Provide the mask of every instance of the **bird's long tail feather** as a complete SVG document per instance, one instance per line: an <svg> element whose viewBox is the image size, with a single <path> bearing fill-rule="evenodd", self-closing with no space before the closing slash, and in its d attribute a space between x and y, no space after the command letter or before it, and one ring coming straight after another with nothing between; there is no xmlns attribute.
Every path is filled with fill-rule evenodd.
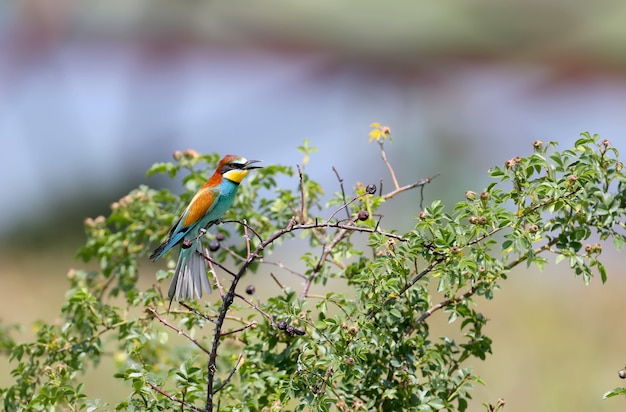
<svg viewBox="0 0 626 412"><path fill-rule="evenodd" d="M207 275L207 265L203 254L202 243L199 238L195 238L191 247L181 249L179 257L168 292L168 296L170 299L170 306L173 299L182 300L198 298L202 296L203 290L211 294L211 287Z"/></svg>

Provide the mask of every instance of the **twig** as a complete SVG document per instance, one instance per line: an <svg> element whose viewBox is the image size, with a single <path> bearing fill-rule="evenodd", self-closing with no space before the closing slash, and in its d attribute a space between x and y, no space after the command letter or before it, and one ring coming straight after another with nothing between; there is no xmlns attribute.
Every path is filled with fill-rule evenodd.
<svg viewBox="0 0 626 412"><path fill-rule="evenodd" d="M336 175L340 185L342 196L344 207L346 208L347 218L350 219L350 217L349 210L347 209L348 203L347 205L343 182L343 178L341 178L335 166L332 166L332 169ZM334 214L330 217L334 216Z"/></svg>
<svg viewBox="0 0 626 412"><path fill-rule="evenodd" d="M359 195L350 200L349 202L345 203L345 198L344 200L344 204L333 212L326 221L330 221L337 213L343 209L345 209L347 213L348 217L346 219L351 220L350 214L348 208L348 206L364 196L365 195Z"/></svg>
<svg viewBox="0 0 626 412"><path fill-rule="evenodd" d="M558 237L550 238L548 242L540 247L533 250L533 254L536 255L548 250L558 242ZM518 258L510 262L503 267L507 270L509 270L528 259L528 254L517 257Z"/></svg>
<svg viewBox="0 0 626 412"><path fill-rule="evenodd" d="M301 200L301 206L299 220L300 223L304 223L306 221L304 213L305 213L304 189L303 174L300 165L296 165L297 167L299 179L299 185Z"/></svg>
<svg viewBox="0 0 626 412"><path fill-rule="evenodd" d="M361 232L366 233L377 233L382 235L386 237L392 238L404 242L408 240L403 237L393 233L380 231L376 228L369 228L365 227L355 226L351 224L347 224L332 222L327 222L319 223L294 225L289 232L294 231L300 230L304 230L316 228L336 228L343 229L347 231Z"/></svg>
<svg viewBox="0 0 626 412"><path fill-rule="evenodd" d="M312 283L319 273L322 267L328 256L334 247L345 237L348 232L348 229L341 229L337 231L335 237L331 241L331 242L323 246L323 249L319 259L316 265L313 269L311 274L306 279L302 291L300 295L302 299L306 298ZM350 223L354 223L354 220L350 220Z"/></svg>
<svg viewBox="0 0 626 412"><path fill-rule="evenodd" d="M189 311L202 318L210 322L214 322L216 321L210 318L206 315L200 312L183 301L181 299L178 303ZM172 311L170 312L175 312L173 311Z"/></svg>
<svg viewBox="0 0 626 412"><path fill-rule="evenodd" d="M221 337L227 336L233 334L240 332L252 327L254 327L259 324L258 323L255 319L254 321L248 323L242 327L236 329L221 333Z"/></svg>
<svg viewBox="0 0 626 412"><path fill-rule="evenodd" d="M423 187L427 184L431 183L432 180L441 174L436 174L433 176L424 178L411 184L400 187L396 183L396 189L382 196L386 200L392 198L400 193L407 191L419 186ZM420 208L422 208L421 203L420 204Z"/></svg>
<svg viewBox="0 0 626 412"><path fill-rule="evenodd" d="M402 287L398 293L398 295L402 295L411 287L418 281L434 269L434 267L444 261L445 259L444 257L440 257L435 260L429 265L415 276L412 280Z"/></svg>
<svg viewBox="0 0 626 412"><path fill-rule="evenodd" d="M285 288L282 284L277 278L274 274L275 273L270 272L270 275L272 278L281 289L284 293L285 292Z"/></svg>
<svg viewBox="0 0 626 412"><path fill-rule="evenodd" d="M410 288L422 278L433 270L435 266L444 261L444 257L439 257L424 269L416 275L413 279L402 287L399 292L397 292L396 296L387 298L382 306L378 308L372 310L367 314L367 319L371 319L374 315L378 313L382 307L387 305L395 299L400 297Z"/></svg>
<svg viewBox="0 0 626 412"><path fill-rule="evenodd" d="M243 357L243 351L239 356L234 366L229 374L218 388L216 388L214 393L218 393L221 389L225 387L225 386L234 375Z"/></svg>
<svg viewBox="0 0 626 412"><path fill-rule="evenodd" d="M244 237L246 244L247 255L249 256L251 251L250 238L248 232L248 226L246 221L245 219L241 222L243 222L244 232Z"/></svg>
<svg viewBox="0 0 626 412"><path fill-rule="evenodd" d="M306 279L305 275L287 266L281 262L268 261L263 258L258 258L256 263L275 266L301 278ZM224 248L233 258L241 261L245 261L245 258L239 255L229 248Z"/></svg>
<svg viewBox="0 0 626 412"><path fill-rule="evenodd" d="M216 272L213 265L213 259L208 259L208 263L210 271L215 281L215 282L220 294L220 296L223 300L224 296L224 292ZM206 248L205 251L205 255L209 257L209 252Z"/></svg>
<svg viewBox="0 0 626 412"><path fill-rule="evenodd" d="M396 190L399 189L399 185L393 169L386 156L385 150L384 149L384 145L382 140L378 140L378 141L381 151L382 158L387 167L388 168L395 186Z"/></svg>
<svg viewBox="0 0 626 412"><path fill-rule="evenodd" d="M211 258L209 254L205 248L205 252L203 255L204 259L211 263L211 266L214 265L218 267L224 271L228 274L234 277L235 273L225 266L219 262Z"/></svg>
<svg viewBox="0 0 626 412"><path fill-rule="evenodd" d="M160 394L166 397L172 401L178 403L182 406L184 406L189 408L195 411L203 412L204 410L194 405L176 397L176 396L170 394L164 391L157 386L150 382L146 382L151 388Z"/></svg>
<svg viewBox="0 0 626 412"><path fill-rule="evenodd" d="M257 311L267 319L269 320L271 324L275 326L275 324L272 316L264 311L259 307L247 299L243 296L239 294L235 293L234 296L235 296L242 300L246 303L253 309Z"/></svg>
<svg viewBox="0 0 626 412"><path fill-rule="evenodd" d="M295 270L288 267L281 262L278 262L268 261L264 259L260 259L256 261L259 263L266 264L276 266L288 272L301 278L306 279L305 275Z"/></svg>
<svg viewBox="0 0 626 412"><path fill-rule="evenodd" d="M262 242L263 240L259 233L251 226L244 220L226 220L222 222L225 223L234 223L239 224L245 227L251 232L252 232L259 241Z"/></svg>
<svg viewBox="0 0 626 412"><path fill-rule="evenodd" d="M126 320L115 323L109 325L105 325L103 329L92 335L88 338L84 340L70 344L69 342L64 346L58 349L56 349L55 353L59 353L74 349L79 347L83 345L94 341L107 332L118 328L129 323L133 322L137 320L141 320L146 319L147 315L146 316L142 316L136 319L130 320Z"/></svg>
<svg viewBox="0 0 626 412"><path fill-rule="evenodd" d="M457 303L474 295L477 290L477 286L472 286L469 290L462 295L447 299L432 306L427 310L417 319L416 324L422 323L427 318L431 316L436 311L451 305Z"/></svg>
<svg viewBox="0 0 626 412"><path fill-rule="evenodd" d="M157 311L154 308L150 307L146 309L146 310L159 320L162 324L168 327L189 340L193 343L200 349L209 355L211 352L198 341L183 330L175 326L169 322L159 315Z"/></svg>

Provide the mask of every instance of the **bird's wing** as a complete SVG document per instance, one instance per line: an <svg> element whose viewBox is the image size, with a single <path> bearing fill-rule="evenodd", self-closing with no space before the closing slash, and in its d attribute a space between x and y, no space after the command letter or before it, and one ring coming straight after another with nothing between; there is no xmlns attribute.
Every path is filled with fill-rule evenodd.
<svg viewBox="0 0 626 412"><path fill-rule="evenodd" d="M196 193L181 217L179 224L181 226L179 229L190 227L201 219L206 215L210 213L217 203L219 199L219 187L205 187Z"/></svg>
<svg viewBox="0 0 626 412"><path fill-rule="evenodd" d="M182 241L189 230L206 215L210 213L215 207L219 199L219 188L211 187L213 188L204 188L197 192L192 199L187 207L177 221L173 225L170 230L167 237L151 255L150 258L156 260L175 245Z"/></svg>

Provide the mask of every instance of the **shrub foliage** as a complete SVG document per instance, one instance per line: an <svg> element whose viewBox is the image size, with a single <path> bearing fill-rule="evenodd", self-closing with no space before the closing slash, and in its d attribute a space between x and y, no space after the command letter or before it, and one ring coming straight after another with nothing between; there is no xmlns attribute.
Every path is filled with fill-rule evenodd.
<svg viewBox="0 0 626 412"><path fill-rule="evenodd" d="M608 275L600 259L603 245L611 242L620 250L625 240L626 178L616 149L607 141L584 133L571 149L558 151L556 143L535 141L527 157L515 157L489 171L492 181L483 191L467 191L461 201L447 210L439 200L415 209L412 229L404 234L386 226L379 213L382 203L402 201L395 196L407 190L427 191L430 177L401 186L383 148L390 138L389 129L374 123L370 138L378 145L392 179L384 184L358 184L347 190L337 168L338 189L327 204L323 204L323 188L305 172L314 149L306 143L298 149L305 155L300 167L269 165L249 175L226 219L206 236L209 277L216 288L211 299L170 304L164 294L177 253L166 254L169 269L157 270L153 287L138 287L139 268L196 190L203 184L219 157L187 151L174 153L174 162L155 164L148 173L181 177L186 190L181 196L142 185L112 205L110 216L85 220L87 242L78 254L84 261L97 263L97 271L71 270L68 275L69 285L59 324L38 323L34 341L16 343L12 326L0 327L0 348L11 360L14 385L0 390L4 410L93 410L101 408L134 411L179 410L211 411L310 410L467 410L473 385L482 381L470 368L475 358L484 359L491 351L491 339L483 332L487 321L477 309L481 299L490 299L512 269L520 265L545 267L551 255L569 265L585 284L598 274L604 283ZM81 379L83 371L104 361L116 364L116 377L128 382L128 397L116 406L86 397ZM446 320L436 312L444 314L454 331L442 336L431 333L432 322ZM286 264L284 250L303 250L298 261ZM254 283L272 286L256 293ZM619 387L606 397L625 393ZM484 405L494 411L502 404Z"/></svg>

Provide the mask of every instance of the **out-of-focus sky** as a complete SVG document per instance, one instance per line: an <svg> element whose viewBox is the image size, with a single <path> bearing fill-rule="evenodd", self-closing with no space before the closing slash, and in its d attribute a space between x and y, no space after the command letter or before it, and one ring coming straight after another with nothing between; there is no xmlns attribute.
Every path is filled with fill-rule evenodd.
<svg viewBox="0 0 626 412"><path fill-rule="evenodd" d="M251 3L198 1L123 1L25 0L0 2L0 237L8 249L15 234L53 239L57 236L80 236L82 218L107 211L109 203L146 180L143 175L151 163L170 159L172 151L192 148L200 152L234 153L271 163L296 164L302 159L295 149L306 137L321 150L312 157L309 172L329 188L336 180L330 166L336 166L349 186L358 180L375 182L386 175L376 146L367 143L370 122L377 121L390 126L395 139L387 151L405 184L435 173L442 174L427 192L427 202L440 197L451 206L468 189L479 190L485 185L487 168L514 156L529 154L532 140L558 140L565 149L584 131L601 134L626 154L626 24L626 4L618 0L597 2L531 1L512 3L490 0L466 2L364 1L319 1L311 3L267 1ZM595 393L598 410L617 410ZM150 185L167 184L164 180L150 179ZM506 410L528 410L518 404Z"/></svg>

